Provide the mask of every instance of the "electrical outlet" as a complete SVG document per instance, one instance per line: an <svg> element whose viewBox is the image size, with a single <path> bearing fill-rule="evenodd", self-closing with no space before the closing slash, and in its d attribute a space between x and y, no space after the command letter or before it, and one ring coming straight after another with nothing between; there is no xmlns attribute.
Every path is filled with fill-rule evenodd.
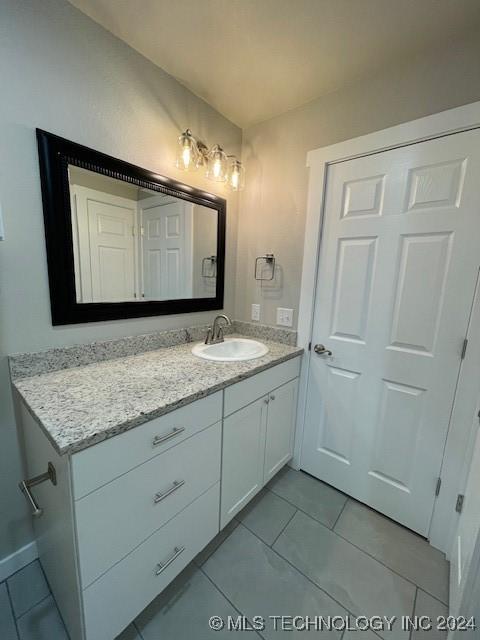
<svg viewBox="0 0 480 640"><path fill-rule="evenodd" d="M251 319L255 321L259 321L260 319L260 304L252 304L251 307Z"/></svg>
<svg viewBox="0 0 480 640"><path fill-rule="evenodd" d="M277 325L289 327L293 327L293 309L283 308L277 308Z"/></svg>

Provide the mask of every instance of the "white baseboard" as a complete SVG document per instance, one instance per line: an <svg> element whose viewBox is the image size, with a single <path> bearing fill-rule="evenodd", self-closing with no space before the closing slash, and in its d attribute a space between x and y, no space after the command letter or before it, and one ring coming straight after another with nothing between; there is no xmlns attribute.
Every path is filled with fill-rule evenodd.
<svg viewBox="0 0 480 640"><path fill-rule="evenodd" d="M32 541L12 554L0 560L0 582L5 580L14 573L18 571L28 564L35 560L38 556L38 553L36 541Z"/></svg>

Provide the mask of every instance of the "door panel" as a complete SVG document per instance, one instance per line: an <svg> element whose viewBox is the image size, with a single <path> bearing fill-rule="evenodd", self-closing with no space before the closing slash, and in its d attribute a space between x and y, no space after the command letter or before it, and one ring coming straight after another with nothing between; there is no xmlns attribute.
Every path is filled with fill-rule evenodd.
<svg viewBox="0 0 480 640"><path fill-rule="evenodd" d="M433 355L442 308L443 296L453 241L453 234L434 234L406 235L401 237L400 262L398 273L393 315L391 344L387 348L404 349L426 354Z"/></svg>
<svg viewBox="0 0 480 640"><path fill-rule="evenodd" d="M332 326L330 336L351 341L364 342L370 304L373 266L375 259L376 238L341 238L339 242L333 306Z"/></svg>
<svg viewBox="0 0 480 640"><path fill-rule="evenodd" d="M334 353L331 357L312 354L308 385L305 433L301 461L302 468L426 536L428 530L450 415L480 259L480 180L480 133L474 130L333 165L328 168L324 219L312 342L324 344Z"/></svg>
<svg viewBox="0 0 480 640"><path fill-rule="evenodd" d="M327 370L326 381L326 395L325 410L321 420L321 427L319 431L318 448L331 457L348 465L351 463L353 429L354 425L349 407L354 406L357 396L360 373L349 371L329 366Z"/></svg>

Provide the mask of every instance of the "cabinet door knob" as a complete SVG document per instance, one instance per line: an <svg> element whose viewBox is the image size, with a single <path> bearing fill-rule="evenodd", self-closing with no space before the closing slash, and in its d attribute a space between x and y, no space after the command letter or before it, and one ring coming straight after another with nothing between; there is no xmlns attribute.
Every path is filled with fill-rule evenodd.
<svg viewBox="0 0 480 640"><path fill-rule="evenodd" d="M264 402L265 404L269 404L270 401L268 397L266 398L264 398Z"/></svg>
<svg viewBox="0 0 480 640"><path fill-rule="evenodd" d="M271 397L270 398L272 401L275 400L275 395L273 394L269 396Z"/></svg>

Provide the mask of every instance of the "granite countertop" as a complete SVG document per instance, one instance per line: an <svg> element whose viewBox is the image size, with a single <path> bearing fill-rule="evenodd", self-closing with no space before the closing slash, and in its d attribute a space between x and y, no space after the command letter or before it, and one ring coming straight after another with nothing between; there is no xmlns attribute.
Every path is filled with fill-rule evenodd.
<svg viewBox="0 0 480 640"><path fill-rule="evenodd" d="M72 454L224 388L268 368L301 354L304 349L266 340L262 340L270 349L266 355L255 360L235 362L214 362L201 359L191 354L192 343L182 344L134 355L17 379L13 383L29 410L39 423L59 455Z"/></svg>

